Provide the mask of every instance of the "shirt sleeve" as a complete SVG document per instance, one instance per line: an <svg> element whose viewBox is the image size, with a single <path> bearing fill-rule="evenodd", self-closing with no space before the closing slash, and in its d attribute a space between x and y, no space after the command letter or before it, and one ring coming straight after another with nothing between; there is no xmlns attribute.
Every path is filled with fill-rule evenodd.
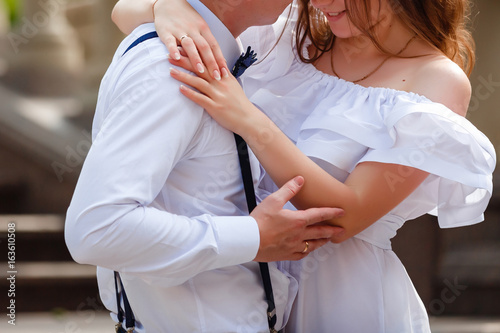
<svg viewBox="0 0 500 333"><path fill-rule="evenodd" d="M114 87L103 81L103 86L111 91L101 91L96 114L93 143L85 162L67 214L65 236L67 245L76 262L95 265L139 276L148 282L168 286L179 285L200 272L252 261L255 257L260 244L257 222L249 216L219 217L204 215L190 218L169 213L151 205L162 189L171 171L190 147L190 143L200 126L204 111L181 95L176 82L169 75L169 64L164 58L157 61L151 61L142 68L131 73L124 70Z"/></svg>

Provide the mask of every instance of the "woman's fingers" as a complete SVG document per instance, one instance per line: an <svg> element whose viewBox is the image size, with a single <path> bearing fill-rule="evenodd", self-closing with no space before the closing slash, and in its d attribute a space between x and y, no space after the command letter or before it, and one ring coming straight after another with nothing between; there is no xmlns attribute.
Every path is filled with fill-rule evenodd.
<svg viewBox="0 0 500 333"><path fill-rule="evenodd" d="M182 36L180 42L183 49L186 53L192 65L193 71L201 74L205 72L205 68L201 58L198 51L197 45L198 41L196 44L193 37L186 35Z"/></svg>
<svg viewBox="0 0 500 333"><path fill-rule="evenodd" d="M178 49L177 41L176 37L171 34L167 33L159 34L162 41L166 46L171 59L179 60L181 57L180 53Z"/></svg>
<svg viewBox="0 0 500 333"><path fill-rule="evenodd" d="M186 85L193 87L199 91L203 94L208 95L210 87L210 83L205 80L204 78L200 78L196 76L186 73L174 68L171 68L170 71L171 76L175 79Z"/></svg>
<svg viewBox="0 0 500 333"><path fill-rule="evenodd" d="M192 36L187 35L183 36L180 43L187 54L191 63L196 70L197 73L204 73L205 67L212 78L219 80L221 79L221 69L227 67L225 60L219 47L214 38L212 43L208 41L214 37L210 34L205 37L199 34ZM219 62L222 62L222 66L219 66Z"/></svg>
<svg viewBox="0 0 500 333"><path fill-rule="evenodd" d="M169 58L170 63L174 65L182 68L188 71L196 73L198 77L208 82L212 82L214 80L209 74L206 68L201 72L193 67L193 65L189 58L185 56L181 56L181 59L177 60L175 60L170 57ZM177 79L178 79L178 76L177 76L171 71L173 77ZM183 75L187 75L189 74L184 73L180 72ZM185 52L184 47L181 54ZM177 71L174 68L174 72ZM192 77L194 76L188 75L191 76Z"/></svg>
<svg viewBox="0 0 500 333"><path fill-rule="evenodd" d="M181 56L176 46L182 46L188 56L195 73L203 73L206 69L212 78L217 79L221 79L221 69L227 66L221 50L216 40L205 21L192 7L188 2L173 2L164 0L166 1L155 1L153 7L155 25L162 42L166 45L171 58L175 60L179 60Z"/></svg>
<svg viewBox="0 0 500 333"><path fill-rule="evenodd" d="M202 30L201 35L206 43L206 44L201 43L197 44L201 54L201 56L206 66L213 78L218 79L221 77L221 73L223 68L227 69L227 65L226 61L217 41L207 26L207 29Z"/></svg>
<svg viewBox="0 0 500 333"><path fill-rule="evenodd" d="M190 61L189 62L189 58L185 57L181 57L181 59L179 60L175 60L170 57L169 58L169 62L173 65L180 67L186 70L191 72L195 72ZM171 72L172 74L172 69Z"/></svg>
<svg viewBox="0 0 500 333"><path fill-rule="evenodd" d="M192 101L197 104L204 109L211 109L213 105L213 101L207 96L195 91L184 85L181 85L180 88L181 93Z"/></svg>

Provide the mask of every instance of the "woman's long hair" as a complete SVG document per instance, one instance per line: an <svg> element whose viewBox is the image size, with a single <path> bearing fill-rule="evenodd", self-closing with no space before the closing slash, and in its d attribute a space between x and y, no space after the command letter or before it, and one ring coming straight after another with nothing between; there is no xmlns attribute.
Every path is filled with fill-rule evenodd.
<svg viewBox="0 0 500 333"><path fill-rule="evenodd" d="M420 38L436 48L462 68L467 75L471 73L475 63L475 45L468 27L470 20L470 0L387 0L393 13L414 32ZM332 49L335 38L330 29L327 21L323 13L312 6L309 0L299 0L299 15L296 33L296 42L298 50L302 50L308 37L315 47L316 52L308 57L299 52L300 60L309 63L313 63L324 53ZM348 17L352 23L361 33L369 38L379 50L387 54L395 55L383 48L375 33L376 22L373 22L371 4L371 0L361 0L351 1L347 0L346 4ZM383 20L383 13L379 11L379 20ZM382 0L377 0L380 8Z"/></svg>

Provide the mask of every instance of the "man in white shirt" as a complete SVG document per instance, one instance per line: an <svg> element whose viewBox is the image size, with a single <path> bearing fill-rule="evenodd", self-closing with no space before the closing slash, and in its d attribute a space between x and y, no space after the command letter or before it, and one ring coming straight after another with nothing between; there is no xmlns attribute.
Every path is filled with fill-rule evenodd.
<svg viewBox="0 0 500 333"><path fill-rule="evenodd" d="M136 319L136 332L269 332L266 314L266 303L257 261L271 261L301 258L327 241L338 229L327 226L312 226L316 222L331 218L340 211L327 208L305 211L288 211L281 208L301 187L293 181L264 201L248 217L239 164L233 134L222 128L202 109L180 94L179 84L170 77L165 45L157 38L147 40L126 51L138 38L155 30L153 24L146 24L139 27L122 42L102 82L93 127L93 143L82 170L66 219L66 243L76 262L98 265L98 281L102 301L116 319L117 309L113 271L119 271ZM233 0L190 0L191 5L204 17L218 41L229 64L235 63L242 50L234 37L251 25L272 23L290 2L282 0L241 1L235 9ZM296 288L296 282L277 269L276 264L269 264L279 319L276 327L284 325ZM254 183L258 183L261 177L259 163L252 154L251 161Z"/></svg>

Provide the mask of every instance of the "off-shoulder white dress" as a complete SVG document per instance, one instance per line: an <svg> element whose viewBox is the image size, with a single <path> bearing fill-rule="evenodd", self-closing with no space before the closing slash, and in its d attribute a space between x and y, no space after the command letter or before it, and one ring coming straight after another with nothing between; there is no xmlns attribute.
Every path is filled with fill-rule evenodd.
<svg viewBox="0 0 500 333"><path fill-rule="evenodd" d="M262 63L248 70L244 83L252 102L265 112L302 151L338 180L344 181L357 164L367 161L400 164L400 173L386 175L387 181L395 187L410 167L421 169L431 174L412 194L385 216L354 237L340 244L328 244L302 261L282 263L299 282L299 290L286 331L301 333L379 333L431 332L426 311L404 267L391 248L391 240L404 223L427 213L436 214L441 228L465 226L480 222L492 193L492 172L496 163L495 151L489 140L470 122L442 105L417 94L385 88L368 88L324 74L311 65L300 62L291 46L293 38L290 26L279 43ZM256 47L262 58L275 41L283 22L283 18L273 27L250 29L243 37L243 41Z"/></svg>

